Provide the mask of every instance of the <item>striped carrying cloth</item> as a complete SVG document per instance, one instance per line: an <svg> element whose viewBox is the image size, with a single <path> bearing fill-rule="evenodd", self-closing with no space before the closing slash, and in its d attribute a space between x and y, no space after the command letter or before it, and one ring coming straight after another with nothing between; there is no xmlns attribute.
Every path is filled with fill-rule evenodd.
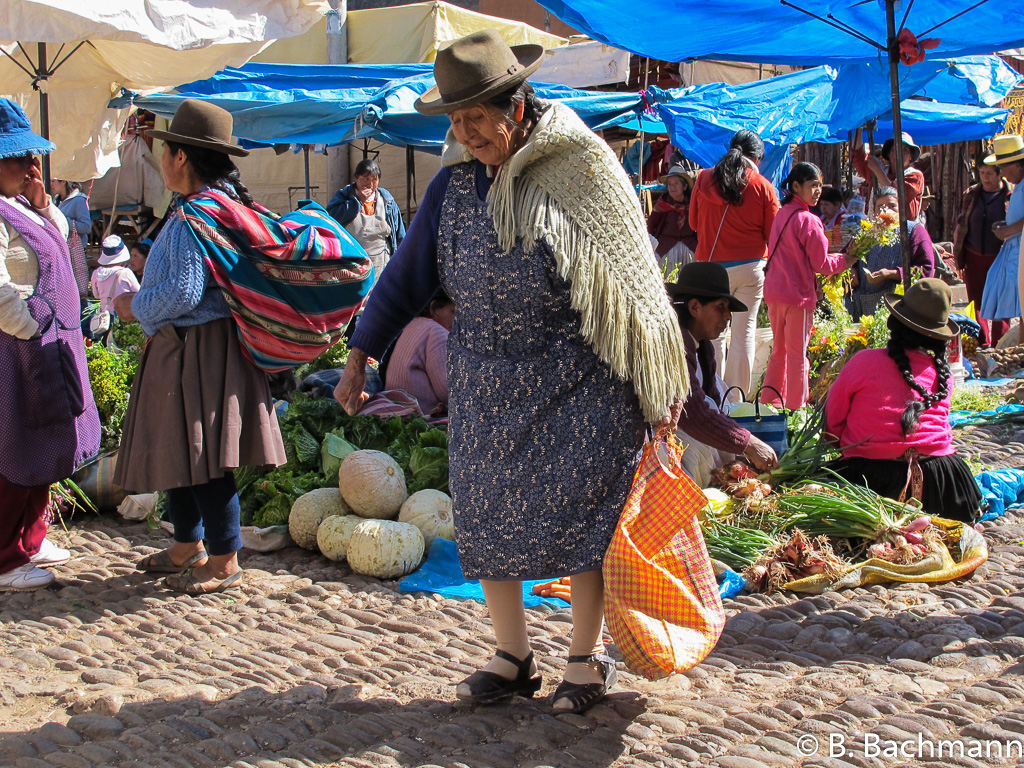
<svg viewBox="0 0 1024 768"><path fill-rule="evenodd" d="M251 209L220 191L208 188L183 202L177 212L197 237L206 261L237 322L240 343L247 357L258 367L269 373L286 370L310 361L339 340L348 322L359 308L373 283L373 264L361 246L318 204L310 201L300 209L279 217L265 208Z"/></svg>

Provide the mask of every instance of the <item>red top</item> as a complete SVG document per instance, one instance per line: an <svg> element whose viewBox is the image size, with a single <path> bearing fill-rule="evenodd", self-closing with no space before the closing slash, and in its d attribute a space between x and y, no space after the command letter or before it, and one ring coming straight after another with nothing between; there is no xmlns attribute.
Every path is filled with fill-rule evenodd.
<svg viewBox="0 0 1024 768"><path fill-rule="evenodd" d="M690 226L697 234L698 242L695 256L698 261L712 261L725 264L744 262L767 258L768 252L767 245L775 215L779 209L778 197L772 184L755 169L751 167L748 171L748 182L742 193L742 201L739 205L726 203L710 169L699 172L691 199L689 213Z"/></svg>
<svg viewBox="0 0 1024 768"><path fill-rule="evenodd" d="M842 450L843 456L895 460L901 458L908 448L915 448L922 456L942 456L954 453L949 415L953 381L950 377L947 397L921 413L917 429L907 436L903 436L900 424L902 415L911 397L921 399L905 381L897 366L883 348L860 351L844 366L829 391L826 403L827 432ZM937 373L930 355L917 350L907 350L911 372L927 392L935 392Z"/></svg>
<svg viewBox="0 0 1024 768"><path fill-rule="evenodd" d="M925 178L922 172L910 165L905 171L904 177L905 193L908 208L907 215L907 220L916 220L920 213L925 185ZM868 154L866 150L861 152L855 152L852 156L854 167L861 176L874 186L875 176L868 167L867 162ZM896 188L896 175L893 169L889 168L887 176L892 186Z"/></svg>
<svg viewBox="0 0 1024 768"><path fill-rule="evenodd" d="M770 306L777 303L812 309L816 303L815 274L830 275L843 271L845 267L845 257L841 254L829 254L829 244L821 219L811 213L807 204L798 196L782 207L774 222L769 243L770 260L764 283L764 299Z"/></svg>

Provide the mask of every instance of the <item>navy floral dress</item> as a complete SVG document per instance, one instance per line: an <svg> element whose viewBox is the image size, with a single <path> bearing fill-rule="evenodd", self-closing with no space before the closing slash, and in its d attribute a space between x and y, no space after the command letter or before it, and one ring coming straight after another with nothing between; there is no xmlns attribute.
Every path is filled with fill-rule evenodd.
<svg viewBox="0 0 1024 768"><path fill-rule="evenodd" d="M518 243L511 253L504 254L475 183L475 162L454 166L442 206L437 241L438 270L443 287L457 304L456 322L448 340L448 370L450 394L450 478L460 559L466 576L473 579L520 580L558 577L599 569L630 488L644 438L645 424L632 383L618 379L579 335L580 316L570 305L569 284L558 276L552 252L544 243L527 252Z"/></svg>

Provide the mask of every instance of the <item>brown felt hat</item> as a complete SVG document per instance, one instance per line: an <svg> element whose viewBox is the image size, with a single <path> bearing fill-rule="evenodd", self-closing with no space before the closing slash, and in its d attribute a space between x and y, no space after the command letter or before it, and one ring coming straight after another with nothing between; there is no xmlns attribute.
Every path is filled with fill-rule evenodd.
<svg viewBox="0 0 1024 768"><path fill-rule="evenodd" d="M429 115L446 114L493 97L521 83L540 66L545 48L536 44L509 46L496 29L485 29L456 40L438 52L433 67L436 84L418 98L414 106L419 113Z"/></svg>
<svg viewBox="0 0 1024 768"><path fill-rule="evenodd" d="M221 107L195 99L186 99L177 107L168 131L153 130L147 131L150 137L179 144L197 146L218 151L229 155L243 157L248 155L249 151L239 147L232 142L233 119L231 113Z"/></svg>
<svg viewBox="0 0 1024 768"><path fill-rule="evenodd" d="M944 340L955 338L960 332L958 324L949 319L951 304L951 289L943 280L936 278L924 278L912 284L903 297L892 293L884 299L894 317L908 327L928 337Z"/></svg>

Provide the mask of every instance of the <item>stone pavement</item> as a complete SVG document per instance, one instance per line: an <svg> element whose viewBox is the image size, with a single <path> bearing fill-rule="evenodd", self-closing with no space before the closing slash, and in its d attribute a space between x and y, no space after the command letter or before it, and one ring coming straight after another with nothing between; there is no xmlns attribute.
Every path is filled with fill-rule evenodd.
<svg viewBox="0 0 1024 768"><path fill-rule="evenodd" d="M308 766L422 766L510 768L514 766L691 766L727 768L770 766L1024 766L1024 595L1024 516L1011 514L987 529L992 559L966 581L939 585L878 586L804 598L790 594L744 596L726 603L731 617L719 646L704 663L688 674L653 683L622 673L617 691L585 716L553 716L544 698L493 707L463 708L453 705L453 684L486 662L493 642L482 604L410 595L295 548L271 554L244 554L245 586L231 593L191 598L170 593L132 567L137 558L169 543L163 532L111 518L81 517L54 539L79 555L57 570L59 586L39 592L0 594L0 766L23 768L90 768L94 766L274 768ZM533 644L545 678L544 696L554 690L568 645L569 611L531 610ZM1020 464L1006 429L980 433L976 451L983 461Z"/></svg>

